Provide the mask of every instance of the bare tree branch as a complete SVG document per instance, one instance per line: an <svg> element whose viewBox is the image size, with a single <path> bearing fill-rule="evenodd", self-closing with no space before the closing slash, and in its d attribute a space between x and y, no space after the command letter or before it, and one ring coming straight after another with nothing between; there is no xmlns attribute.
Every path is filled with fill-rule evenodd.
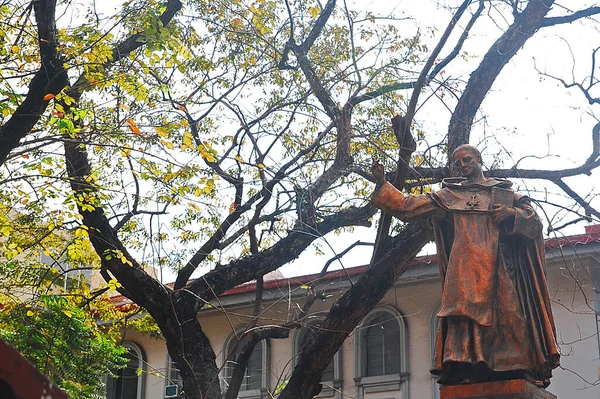
<svg viewBox="0 0 600 399"><path fill-rule="evenodd" d="M369 219L375 212L374 206L368 205L360 208L352 207L326 217L316 225L313 232L294 230L290 231L287 236L281 239L269 249L264 250L257 254L240 258L207 273L200 279L192 281L185 288L208 301L225 290L256 278L276 269L294 259L316 239L338 228L353 225L370 225Z"/></svg>
<svg viewBox="0 0 600 399"><path fill-rule="evenodd" d="M95 205L93 198L97 193L95 187L85 179L91 175L91 169L84 146L75 140L65 143L65 155L68 173L71 178L71 187L76 196L82 199L78 204L79 212L82 216L92 243L101 260L102 266L110 271L127 290L130 299L152 312L153 317L162 317L154 309L163 309L166 300L168 289L149 276L130 254L117 236L116 231L112 228L101 207ZM153 295L148 295L150 290Z"/></svg>
<svg viewBox="0 0 600 399"><path fill-rule="evenodd" d="M595 6L580 10L579 10L569 15L554 17L548 17L543 19L541 26L544 27L552 26L560 24L570 23L580 19L589 17L595 15L600 14L600 7Z"/></svg>
<svg viewBox="0 0 600 399"><path fill-rule="evenodd" d="M581 206L583 207L587 216L593 215L600 218L600 213L595 209L586 201L582 198L573 190L561 179L558 179L553 182L558 186Z"/></svg>

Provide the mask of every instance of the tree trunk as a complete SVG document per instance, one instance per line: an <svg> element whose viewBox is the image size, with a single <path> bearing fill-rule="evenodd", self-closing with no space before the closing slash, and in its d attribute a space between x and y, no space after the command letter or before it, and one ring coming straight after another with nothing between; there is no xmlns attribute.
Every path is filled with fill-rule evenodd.
<svg viewBox="0 0 600 399"><path fill-rule="evenodd" d="M179 291L170 295L171 310L165 318L165 325L160 326L167 343L167 348L172 361L176 364L182 378L186 398L193 399L222 399L219 376L219 370L216 363L216 355L197 318L196 299L186 292Z"/></svg>

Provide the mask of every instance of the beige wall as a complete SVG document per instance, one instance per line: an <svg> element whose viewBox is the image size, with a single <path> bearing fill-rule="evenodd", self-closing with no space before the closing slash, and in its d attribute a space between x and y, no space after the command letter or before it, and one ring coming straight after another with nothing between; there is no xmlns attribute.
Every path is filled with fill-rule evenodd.
<svg viewBox="0 0 600 399"><path fill-rule="evenodd" d="M133 330L127 330L123 336L123 341L131 342L137 345L143 350L145 357L145 369L143 375L145 387L145 394L144 399L164 399L165 378L167 359L166 345L162 340L153 338Z"/></svg>
<svg viewBox="0 0 600 399"><path fill-rule="evenodd" d="M558 340L561 346L563 370L556 370L549 390L562 398L573 399L598 399L600 395L600 386L591 387L583 381L595 382L598 378L598 344L593 310L596 305L590 269L590 265L599 266L596 258L583 256L565 263L564 259L555 258L549 264L549 286L557 327ZM334 398L399 399L434 399L434 385L429 372L431 353L431 334L432 315L441 300L441 288L435 265L424 265L430 271L419 276L403 280L392 289L379 305L396 309L405 317L408 341L408 368L410 375L408 382L402 383L402 391L390 391L364 394L355 384L355 341L357 330L352 332L341 348L342 364L342 395L338 394ZM200 313L200 319L206 333L217 355L217 362L220 367L224 358L223 347L233 328L248 324L251 306L227 306L224 312L213 308ZM149 365L146 380L146 399L157 399L162 397L165 381L158 376L166 371L166 349L164 343L129 331L126 338L143 346ZM289 375L293 361L293 332L289 339L270 340L269 372L270 388L274 387ZM280 324L290 318L290 309L294 309L296 303L302 303L301 298L285 294L276 301L267 302L260 324ZM328 310L336 297L315 304L313 313ZM338 280L338 286L344 284ZM329 293L336 293L333 288Z"/></svg>
<svg viewBox="0 0 600 399"><path fill-rule="evenodd" d="M557 332L557 338L561 352L561 368L555 370L553 380L549 390L560 398L575 399L600 399L600 386L598 382L600 361L599 357L597 328L594 311L598 298L594 291L594 285L591 280L591 273L590 266L598 261L593 258L583 256L575 259L558 259L551 264L549 270L549 290L553 305L553 311ZM592 382L596 382L596 386L590 386Z"/></svg>

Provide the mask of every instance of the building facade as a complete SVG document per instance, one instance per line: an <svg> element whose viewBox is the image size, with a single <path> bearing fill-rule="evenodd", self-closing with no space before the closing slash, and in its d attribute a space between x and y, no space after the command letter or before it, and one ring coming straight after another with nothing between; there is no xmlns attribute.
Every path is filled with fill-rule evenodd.
<svg viewBox="0 0 600 399"><path fill-rule="evenodd" d="M438 395L437 385L429 372L441 297L441 284L435 258L418 258L381 301L349 336L328 367L322 379L323 389L319 397L325 398L388 399L436 399ZM587 229L585 234L548 240L546 244L549 288L562 356L560 369L556 369L549 390L561 398L576 399L598 399L600 395L600 318L600 229L594 226ZM305 298L309 282L324 295L324 299L313 306L310 316L300 329L291 332L289 338L267 340L258 345L253 353L239 394L239 398L267 398L286 381L302 348L334 302L365 270L364 266L332 272L315 282L318 276L312 275L287 279L281 278L265 281L264 308L259 325L283 324L293 319ZM177 396L178 374L169 360L164 342L133 331L125 331L124 340L130 352L130 365L117 380L107 381L108 397L122 399L158 399ZM225 388L237 354L235 346L251 319L255 284L248 283L227 292L199 314L203 327L214 348L221 371L221 384Z"/></svg>

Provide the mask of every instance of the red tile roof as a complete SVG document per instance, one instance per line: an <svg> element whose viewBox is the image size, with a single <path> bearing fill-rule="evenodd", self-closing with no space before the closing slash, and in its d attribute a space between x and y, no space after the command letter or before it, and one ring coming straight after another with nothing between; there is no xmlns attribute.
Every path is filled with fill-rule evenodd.
<svg viewBox="0 0 600 399"><path fill-rule="evenodd" d="M596 229L588 229L588 227L600 227L600 225L593 226L586 226L586 234L568 236L553 238L546 239L545 244L546 249L550 249L558 247L567 246L571 246L581 244L587 244L593 242L600 242L600 228Z"/></svg>

